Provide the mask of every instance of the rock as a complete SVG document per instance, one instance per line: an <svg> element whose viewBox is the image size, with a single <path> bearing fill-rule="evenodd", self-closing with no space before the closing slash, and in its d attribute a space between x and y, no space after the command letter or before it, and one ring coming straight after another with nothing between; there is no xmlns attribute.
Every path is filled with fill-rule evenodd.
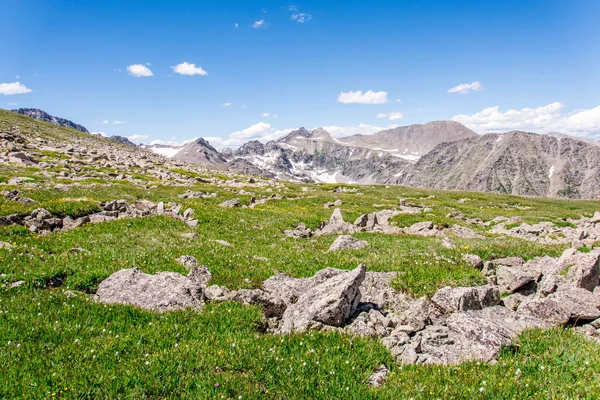
<svg viewBox="0 0 600 400"><path fill-rule="evenodd" d="M286 236L294 238L308 238L312 236L312 230L309 228L303 223L299 223L297 227L295 229L291 230L285 230L284 233Z"/></svg>
<svg viewBox="0 0 600 400"><path fill-rule="evenodd" d="M480 268L483 266L483 262L480 256L473 254L465 254L462 256L462 260L466 262L475 268Z"/></svg>
<svg viewBox="0 0 600 400"><path fill-rule="evenodd" d="M198 285L202 288L206 288L212 277L210 272L207 267L203 266L192 266L190 271L188 277L192 282Z"/></svg>
<svg viewBox="0 0 600 400"><path fill-rule="evenodd" d="M515 293L502 299L502 301L505 307L510 310L515 311L516 311L519 306L523 301L527 299L527 297L519 293Z"/></svg>
<svg viewBox="0 0 600 400"><path fill-rule="evenodd" d="M422 222L416 223L410 226L406 231L407 233L412 234L422 234L429 231L433 230L433 223L430 221L426 221Z"/></svg>
<svg viewBox="0 0 600 400"><path fill-rule="evenodd" d="M503 293L512 293L525 286L534 282L534 277L531 275L519 269L502 265L500 265L496 271L496 275L497 283Z"/></svg>
<svg viewBox="0 0 600 400"><path fill-rule="evenodd" d="M261 306L267 318L281 318L286 309L287 305L282 299L260 289L241 289L230 293L229 300L235 301L247 305L257 305Z"/></svg>
<svg viewBox="0 0 600 400"><path fill-rule="evenodd" d="M346 250L355 249L361 249L367 247L369 247L369 243L365 241L357 239L351 236L347 235L343 235L338 237L337 237L330 247L328 251L331 252Z"/></svg>
<svg viewBox="0 0 600 400"><path fill-rule="evenodd" d="M177 258L176 261L186 268L191 270L192 268L197 266L198 264L196 258L192 256L184 255Z"/></svg>
<svg viewBox="0 0 600 400"><path fill-rule="evenodd" d="M600 317L600 298L587 290L580 288L566 286L561 288L556 292L544 298L528 298L521 303L517 310L519 314L530 315L554 325L563 325L570 322L573 323L580 321L590 321Z"/></svg>
<svg viewBox="0 0 600 400"><path fill-rule="evenodd" d="M78 218L74 220L70 217L68 216L62 219L62 230L65 231L71 230L88 223L91 221L89 216L85 216Z"/></svg>
<svg viewBox="0 0 600 400"><path fill-rule="evenodd" d="M124 304L133 305L150 310L163 311L178 310L186 308L200 308L203 303L203 295L200 287L187 277L177 273L169 272L160 272L154 275L146 274L135 267L134 269L124 269L114 273L100 283L95 297L102 303L109 304Z"/></svg>
<svg viewBox="0 0 600 400"><path fill-rule="evenodd" d="M107 211L113 211L126 212L129 205L129 203L125 200L114 200L109 202L104 205L104 210Z"/></svg>
<svg viewBox="0 0 600 400"><path fill-rule="evenodd" d="M406 295L397 290L392 287L392 282L397 276L396 272L371 272L366 272L365 277L359 289L361 294L361 298L359 308L363 309L374 308L378 310L384 310L388 313L397 313L402 312L408 308L410 303L410 298Z"/></svg>
<svg viewBox="0 0 600 400"><path fill-rule="evenodd" d="M391 350L398 360L405 363L440 364L456 364L476 360L487 362L494 360L502 347L510 345L515 337L525 328L546 327L543 322L527 316L521 316L500 306L496 306L478 310L473 310L455 313L448 317L444 325L429 325L423 330L414 334L409 343Z"/></svg>
<svg viewBox="0 0 600 400"><path fill-rule="evenodd" d="M376 371L371 374L368 381L368 385L374 387L379 387L383 384L386 379L389 372L385 365L381 365Z"/></svg>
<svg viewBox="0 0 600 400"><path fill-rule="evenodd" d="M419 331L425 328L425 326L431 323L430 318L430 314L431 302L428 298L424 296L412 302L406 310L398 316L398 324L392 335L395 336L399 333L402 332L409 334Z"/></svg>
<svg viewBox="0 0 600 400"><path fill-rule="evenodd" d="M294 304L302 294L336 276L347 273L347 271L333 268L327 268L317 272L314 276L307 278L294 278L286 274L280 273L271 277L263 282L262 286L265 291L279 298L288 305Z"/></svg>
<svg viewBox="0 0 600 400"><path fill-rule="evenodd" d="M188 239L193 239L199 236L198 235L198 234L194 232L190 232L192 233L182 233L181 236Z"/></svg>
<svg viewBox="0 0 600 400"><path fill-rule="evenodd" d="M25 281L21 280L20 281L16 281L11 283L10 286L10 288L15 288L23 285L24 283L25 285Z"/></svg>
<svg viewBox="0 0 600 400"><path fill-rule="evenodd" d="M301 295L296 303L288 306L283 315L278 329L278 333L289 333L295 331L305 331L312 328L319 328L323 325L337 327L341 326L354 312L360 300L360 293L359 288L365 276L365 266L361 265L354 270L339 274L314 287Z"/></svg>
<svg viewBox="0 0 600 400"><path fill-rule="evenodd" d="M232 244L224 240L213 240L214 242L226 247L232 247Z"/></svg>
<svg viewBox="0 0 600 400"><path fill-rule="evenodd" d="M224 301L228 300L229 296L229 292L226 287L221 287L217 285L212 285L205 288L204 293L207 300L212 301Z"/></svg>
<svg viewBox="0 0 600 400"><path fill-rule="evenodd" d="M594 250L588 253L583 253L579 252L569 257L566 261L568 272L566 279L568 283L577 287L583 288L589 291L593 291L595 287L599 286L600 272L600 250ZM559 258L559 264L561 261Z"/></svg>
<svg viewBox="0 0 600 400"><path fill-rule="evenodd" d="M43 220L47 219L52 218L52 213L47 210L43 208L38 208L34 210L33 210L30 215L31 217L37 220Z"/></svg>
<svg viewBox="0 0 600 400"><path fill-rule="evenodd" d="M222 207L226 208L230 208L239 207L240 203L240 199L239 198L235 198L223 202L219 205Z"/></svg>
<svg viewBox="0 0 600 400"><path fill-rule="evenodd" d="M352 224L344 221L340 208L336 208L330 218L329 223L319 230L315 232L315 236L319 236L329 234L350 234L355 232L359 229Z"/></svg>
<svg viewBox="0 0 600 400"><path fill-rule="evenodd" d="M199 225L199 221L195 219L189 219L185 221L188 226L192 228L194 228L198 226Z"/></svg>
<svg viewBox="0 0 600 400"><path fill-rule="evenodd" d="M461 238L470 239L480 239L485 238L485 237L476 233L476 232L469 228L458 225L454 225L449 228L445 230L445 232L450 233L451 233L457 237Z"/></svg>
<svg viewBox="0 0 600 400"><path fill-rule="evenodd" d="M445 287L438 290L431 300L433 304L439 308L444 313L449 314L458 311L477 310L499 304L500 299L497 286L489 285L477 287Z"/></svg>

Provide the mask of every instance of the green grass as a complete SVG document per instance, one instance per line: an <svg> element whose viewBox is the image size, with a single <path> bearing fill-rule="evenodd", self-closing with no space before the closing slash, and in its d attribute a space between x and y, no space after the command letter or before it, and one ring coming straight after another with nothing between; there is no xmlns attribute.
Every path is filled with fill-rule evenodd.
<svg viewBox="0 0 600 400"><path fill-rule="evenodd" d="M194 229L170 217L154 217L87 225L68 232L37 235L20 226L0 227L0 240L10 245L0 250L0 398L132 398L321 399L511 399L515 398L572 399L597 398L600 387L600 348L569 330L527 331L514 346L504 349L497 365L470 363L457 366L401 366L394 363L390 353L375 340L354 338L334 332L281 336L266 334L264 317L258 308L229 303L206 305L200 312L186 311L160 314L125 306L106 306L93 302L91 297L102 280L120 269L137 267L148 273L186 270L175 261L180 255L192 255L211 270L214 283L232 288L259 287L264 280L280 271L302 278L327 267L351 269L363 262L369 271L398 271L395 287L415 297L430 296L441 286L468 286L486 283L485 276L461 260L465 253L477 254L485 260L516 255L528 260L541 255L559 256L568 245L546 245L490 234L491 227L474 226L445 216L458 210L468 217L489 221L498 216L520 216L530 224L548 220L559 226L572 226L567 220L591 215L599 209L598 202L531 198L478 193L426 190L418 188L346 185L363 194L331 192L337 185L286 184L271 188L248 186L242 188L260 197L276 193L293 199L274 200L253 209L223 209L217 204L237 196L247 205L251 195L238 195L228 187L198 183L191 186L164 185L141 170L81 166L81 172L94 175L83 180L58 179L42 175L40 169L0 164L0 183L17 176L34 177L36 185L4 186L3 190L17 189L38 203L26 206L0 197L0 215L29 214L34 208L45 207L56 216L78 216L98 210L100 202L118 199L175 202L194 209L200 225ZM400 199L432 208L430 213L396 216L391 222L400 228L428 220L439 226L462 224L485 236L481 239L453 239L455 249L442 247L441 238L363 233L354 236L370 243L370 248L336 253L326 252L336 236L299 239L286 238L281 232L303 222L314 230L333 213L322 204L340 199L345 220L352 222L361 214L399 207ZM77 142L94 147L99 139L0 110L0 129L17 129L28 138ZM393 372L380 390L366 386L369 375L383 363ZM233 179L223 173L179 168L170 171L193 178ZM152 182L152 189L123 180L116 182L107 175L121 173ZM177 196L189 190L218 193L216 198L183 200ZM58 183L79 183L67 192L52 189ZM47 288L47 283L57 276L65 282L62 288ZM46 151L41 156L60 160L62 154ZM197 239L183 239L181 233L197 232ZM25 280L21 287L10 288L10 282ZM227 240L233 246L224 247L214 240ZM76 247L90 252L70 253ZM245 183L248 177L235 177Z"/></svg>

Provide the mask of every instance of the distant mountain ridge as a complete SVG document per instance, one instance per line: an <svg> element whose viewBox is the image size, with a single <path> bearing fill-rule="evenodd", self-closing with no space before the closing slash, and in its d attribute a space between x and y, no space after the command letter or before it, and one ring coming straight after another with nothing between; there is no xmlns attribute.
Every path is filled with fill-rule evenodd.
<svg viewBox="0 0 600 400"><path fill-rule="evenodd" d="M62 118L53 116L40 109L28 108L21 108L17 109L9 110L14 112L34 118L41 121L52 123L52 124L77 130L86 133L90 133L84 126L75 123L69 120Z"/></svg>
<svg viewBox="0 0 600 400"><path fill-rule="evenodd" d="M600 198L600 147L596 141L557 134L544 135L524 132L478 135L459 123L451 121L438 121L429 123L384 130L371 135L357 135L334 139L326 130L318 128L312 131L301 128L266 144L253 140L236 149L220 153L204 140L200 139L181 148L173 159L194 163L218 165L239 172L299 182L354 183L368 184L372 183L401 185L440 189L506 193L520 195L577 198Z"/></svg>
<svg viewBox="0 0 600 400"><path fill-rule="evenodd" d="M370 135L356 135L339 138L332 137L326 130L319 128L309 131L304 128L297 129L278 139L264 144L256 140L249 141L236 150L227 149L220 152L204 139L199 138L183 146L151 145L138 146L125 137L111 135L110 140L160 154L177 161L199 164L246 174L304 183L316 182L401 185L437 189L504 193L517 195L593 199L600 199L600 142L587 138L578 138L558 133L540 134L517 131L500 134L478 135L459 123L451 121L436 121L381 131ZM43 121L89 133L85 128L68 120L52 116L39 109L20 109L12 111Z"/></svg>

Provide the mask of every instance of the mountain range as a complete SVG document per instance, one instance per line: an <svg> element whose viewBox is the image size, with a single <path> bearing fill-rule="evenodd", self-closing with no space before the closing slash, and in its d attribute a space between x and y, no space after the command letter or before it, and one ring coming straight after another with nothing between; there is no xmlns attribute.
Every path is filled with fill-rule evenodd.
<svg viewBox="0 0 600 400"><path fill-rule="evenodd" d="M295 130L276 140L265 143L253 140L234 150L230 149L219 151L202 137L182 146L144 145L140 147L178 161L209 166L241 173L297 182L310 183L314 182L400 185L448 190L463 190L533 196L600 199L600 144L594 140L577 138L557 133L543 134L514 131L501 134L479 135L455 121L436 121L380 131L370 135L356 135L337 138L320 128L309 131L304 128ZM85 128L70 121L50 116L39 109L38 112L20 113L57 124L70 123L86 132ZM113 140L134 145L125 138L114 137Z"/></svg>

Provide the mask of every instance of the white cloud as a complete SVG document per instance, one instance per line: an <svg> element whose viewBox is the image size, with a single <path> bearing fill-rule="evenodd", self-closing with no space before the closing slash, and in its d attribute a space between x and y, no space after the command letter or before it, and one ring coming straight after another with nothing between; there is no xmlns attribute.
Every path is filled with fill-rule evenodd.
<svg viewBox="0 0 600 400"><path fill-rule="evenodd" d="M208 73L200 67L198 65L198 67L194 64L192 63L184 62L172 67L171 67L174 71L174 72L179 74L182 75L190 76L197 75L207 75Z"/></svg>
<svg viewBox="0 0 600 400"><path fill-rule="evenodd" d="M249 108L245 105L241 105L241 108L245 109Z"/></svg>
<svg viewBox="0 0 600 400"><path fill-rule="evenodd" d="M28 93L32 92L32 90L28 88L23 84L17 81L18 82L6 83L0 83L0 94L5 95L25 94Z"/></svg>
<svg viewBox="0 0 600 400"><path fill-rule="evenodd" d="M387 118L391 121L395 120L399 120L403 118L404 117L403 113L399 112L392 112L388 113L380 113L376 115L376 118Z"/></svg>
<svg viewBox="0 0 600 400"><path fill-rule="evenodd" d="M396 101L396 103L402 103L402 100L398 98L394 101Z"/></svg>
<svg viewBox="0 0 600 400"><path fill-rule="evenodd" d="M312 19L312 15L311 14L303 13L294 13L291 18L291 19L296 21L299 23L303 23Z"/></svg>
<svg viewBox="0 0 600 400"><path fill-rule="evenodd" d="M257 20L259 21L255 21L252 25L252 28L262 28L266 26L265 20Z"/></svg>
<svg viewBox="0 0 600 400"><path fill-rule="evenodd" d="M134 134L126 137L131 141L136 143L141 142L141 140L147 139L149 137L148 135L138 134Z"/></svg>
<svg viewBox="0 0 600 400"><path fill-rule="evenodd" d="M387 92L382 91L376 92L370 90L364 93L361 91L357 91L341 92L338 97L338 102L346 104L356 103L359 104L384 104L388 102L387 96Z"/></svg>
<svg viewBox="0 0 600 400"><path fill-rule="evenodd" d="M334 137L342 137L360 134L363 135L368 135L387 129L393 129L399 126L395 124L384 127L377 126L366 124L361 124L357 126L323 126L322 128L328 132Z"/></svg>
<svg viewBox="0 0 600 400"><path fill-rule="evenodd" d="M104 124L108 124L113 123L111 124L121 125L129 123L126 121L122 121L116 120L111 122L110 120L103 120L102 123Z"/></svg>
<svg viewBox="0 0 600 400"><path fill-rule="evenodd" d="M107 120L103 120L102 122L103 124L107 124L111 121Z"/></svg>
<svg viewBox="0 0 600 400"><path fill-rule="evenodd" d="M448 91L448 93L455 93L466 94L470 92L468 91L482 91L483 87L480 82L476 81L475 81L471 83L464 83L451 88Z"/></svg>
<svg viewBox="0 0 600 400"><path fill-rule="evenodd" d="M107 136L109 135L104 132L93 132L90 134L95 135L100 135L104 137L109 137Z"/></svg>
<svg viewBox="0 0 600 400"><path fill-rule="evenodd" d="M153 76L153 74L151 70L146 66L142 64L133 64L128 66L127 65L127 70L130 75L137 77L148 77Z"/></svg>
<svg viewBox="0 0 600 400"><path fill-rule="evenodd" d="M232 105L232 103L230 102L226 102L222 104L222 107L228 107Z"/></svg>
<svg viewBox="0 0 600 400"><path fill-rule="evenodd" d="M15 102L11 102L7 104L10 106L16 106L19 104Z"/></svg>
<svg viewBox="0 0 600 400"><path fill-rule="evenodd" d="M218 137L205 137L214 147L220 149L229 147L234 148L238 147L251 140L258 140L264 143L281 137L293 130L292 128L279 130L273 128L271 124L263 122L260 122L245 129L231 133L226 139Z"/></svg>
<svg viewBox="0 0 600 400"><path fill-rule="evenodd" d="M454 116L452 120L459 122L479 133L502 132L513 130L519 130L530 131L539 133L556 132L578 136L587 136L600 135L600 106L590 109L576 110L570 113L562 113L564 105L558 101L550 104L536 108L524 108L520 110L508 110L502 113L498 106L487 108L475 114Z"/></svg>
<svg viewBox="0 0 600 400"><path fill-rule="evenodd" d="M268 117L271 115L269 113L265 112L266 113L262 113L262 117Z"/></svg>
<svg viewBox="0 0 600 400"><path fill-rule="evenodd" d="M234 25L235 28L238 28L239 26L238 22L237 24L236 22Z"/></svg>

